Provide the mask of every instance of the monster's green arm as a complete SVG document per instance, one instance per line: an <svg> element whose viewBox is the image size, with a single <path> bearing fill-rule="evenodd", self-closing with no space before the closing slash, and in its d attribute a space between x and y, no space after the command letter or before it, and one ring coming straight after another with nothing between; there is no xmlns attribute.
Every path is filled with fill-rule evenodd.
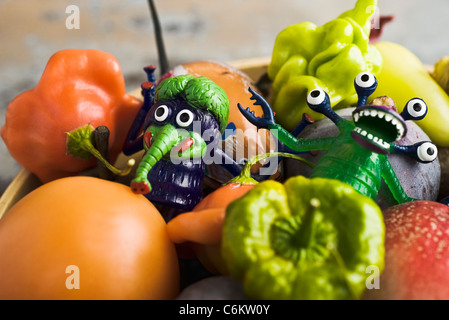
<svg viewBox="0 0 449 320"><path fill-rule="evenodd" d="M382 173L382 177L387 185L393 196L398 203L404 203L414 201L417 199L410 198L406 193L402 187L399 180L396 175L389 161L383 161Z"/></svg>
<svg viewBox="0 0 449 320"><path fill-rule="evenodd" d="M238 107L240 111L245 118L259 129L264 128L270 130L271 134L289 148L295 151L300 152L323 150L327 150L331 147L335 137L320 138L314 139L298 139L280 125L276 123L274 113L268 102L258 93L249 87L249 91L252 95L251 100L256 101L252 104L261 106L263 113L263 117L258 117L248 108L245 109L239 102ZM334 113L330 107L326 108L326 106L330 106L329 98L325 92L321 90L314 90L311 94L317 91L322 94L321 97L323 100L327 96L326 104L322 101L318 102L316 107L310 104L312 110L319 112L330 112L330 119L341 129L345 129L345 124L344 120ZM321 104L326 105L321 109ZM319 97L312 97L316 100Z"/></svg>
<svg viewBox="0 0 449 320"><path fill-rule="evenodd" d="M278 124L273 125L269 127L270 132L280 141L286 145L286 146L295 151L300 152L316 151L323 150L327 150L331 147L333 142L335 142L335 137L328 137L312 139L303 139L294 137L291 133Z"/></svg>

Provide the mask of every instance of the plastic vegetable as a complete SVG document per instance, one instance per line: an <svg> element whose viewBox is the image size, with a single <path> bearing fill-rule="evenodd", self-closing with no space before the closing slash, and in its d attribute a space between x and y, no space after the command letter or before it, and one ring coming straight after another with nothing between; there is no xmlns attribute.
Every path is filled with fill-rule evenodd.
<svg viewBox="0 0 449 320"><path fill-rule="evenodd" d="M353 78L362 72L379 73L382 63L382 57L376 48L369 44L370 24L377 4L376 0L360 0L356 3L355 8L344 13L337 18L319 27L310 22L304 22L288 27L278 34L274 45L271 62L268 69L268 75L272 82L273 96L271 102L279 123L288 130L292 130L307 110L306 97L309 91L320 88L328 92L330 100L332 106L336 107L340 104L344 106L357 103L357 95L353 87L344 79ZM313 118L317 120L323 118L320 113L312 113Z"/></svg>
<svg viewBox="0 0 449 320"><path fill-rule="evenodd" d="M173 242L178 244L189 243L194 252L201 262L211 273L218 274L227 274L228 272L220 254L220 249L222 234L223 222L225 215L226 207L233 201L241 197L254 187L258 182L251 177L251 169L255 164L264 159L270 157L278 157L282 156L296 159L313 167L311 163L298 156L290 154L278 153L271 153L256 156L250 159L245 165L239 175L228 182L228 183L206 196L192 211L179 214L167 223L167 229L169 237Z"/></svg>
<svg viewBox="0 0 449 320"><path fill-rule="evenodd" d="M129 132L124 150L125 154L131 154L145 147L145 153L136 171L136 175L131 184L131 188L135 193L144 194L149 200L164 206L180 209L184 211L192 209L202 198L202 182L205 171L205 158L218 142L226 126L229 112L229 103L226 93L218 86L208 78L185 75L165 79L155 89L154 82L145 82L142 86L144 97L144 103ZM142 124L144 129L143 135L139 135ZM150 77L153 73L154 69L147 70Z"/></svg>
<svg viewBox="0 0 449 320"><path fill-rule="evenodd" d="M433 143L424 141L408 146L394 144L406 134L407 129L406 120L419 120L425 118L427 111L427 105L423 100L416 98L410 100L401 114L397 113L394 107L384 106L366 105L368 97L376 90L377 80L375 76L369 73L361 73L355 78L354 85L358 95L358 106L353 113L353 120L347 120L342 118L332 110L328 94L323 89L314 89L308 94L307 103L312 110L321 113L334 122L339 131L338 136L312 139L303 139L295 137L275 122L274 115L268 103L259 95L253 91L256 104L261 105L264 110L264 118L259 118L254 116L247 107L246 111L240 104L240 109L247 119L259 127L268 128L283 143L294 151L303 151L324 150L328 152L320 160L310 176L337 179L350 185L357 191L375 200L383 178L398 203L408 202L414 200L405 193L387 157L388 153L395 153L408 155L423 163L428 163L437 159L437 148Z"/></svg>
<svg viewBox="0 0 449 320"><path fill-rule="evenodd" d="M360 194L346 184L332 179L316 178L310 179L300 176L288 180L283 184L272 180L261 182L239 199L231 203L227 208L223 227L222 254L231 275L243 283L244 290L249 299L360 299L366 287L367 271L368 266L375 266L382 272L384 265L384 228L382 212L373 200Z"/></svg>
<svg viewBox="0 0 449 320"><path fill-rule="evenodd" d="M67 153L67 133L89 124L93 127L105 126L110 130L109 145L109 159L113 163L122 149L126 134L141 105L138 99L126 94L124 80L118 61L109 53L93 49L87 50L71 49L57 52L50 58L39 82L35 88L16 97L7 108L5 125L1 130L1 135L12 157L25 168L34 173L43 183L59 178L77 174L96 165L95 158L81 159Z"/></svg>
<svg viewBox="0 0 449 320"><path fill-rule="evenodd" d="M180 291L180 273L177 254L173 243L168 239L165 222L156 208L144 196L133 194L129 188L122 184L92 177L69 177L50 182L41 186L27 195L14 205L0 221L0 299L38 299L79 299L84 300L97 299L174 299Z"/></svg>
<svg viewBox="0 0 449 320"><path fill-rule="evenodd" d="M381 71L377 76L379 82L379 86L375 93L378 96L388 95L402 108L411 97L419 97L426 101L429 107L428 114L425 119L419 122L419 125L423 130L438 147L449 147L449 96L438 83L434 80L420 60L411 52L403 46L389 42L379 42L374 46L379 50L383 57L383 67Z"/></svg>

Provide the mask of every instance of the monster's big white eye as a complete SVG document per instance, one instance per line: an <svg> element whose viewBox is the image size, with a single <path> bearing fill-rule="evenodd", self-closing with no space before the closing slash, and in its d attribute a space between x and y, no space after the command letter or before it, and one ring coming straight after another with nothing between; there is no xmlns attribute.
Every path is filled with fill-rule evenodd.
<svg viewBox="0 0 449 320"><path fill-rule="evenodd" d="M357 75L357 77L355 79L355 84L360 87L363 88L369 88L376 84L376 79L374 75L370 73L366 72L364 72Z"/></svg>
<svg viewBox="0 0 449 320"><path fill-rule="evenodd" d="M437 157L438 155L438 151L436 147L433 143L428 142L424 142L421 146L418 147L417 154L419 159L424 162L430 162L434 161Z"/></svg>
<svg viewBox="0 0 449 320"><path fill-rule="evenodd" d="M326 99L326 95L324 91L320 89L316 89L312 91L308 94L307 101L310 105L315 106L322 104L325 100Z"/></svg>
<svg viewBox="0 0 449 320"><path fill-rule="evenodd" d="M427 107L426 103L422 100L418 98L416 98L411 100L407 103L406 108L408 113L412 118L413 119L420 119L424 117L427 113Z"/></svg>
<svg viewBox="0 0 449 320"><path fill-rule="evenodd" d="M176 119L177 124L182 127L186 127L190 125L193 121L194 117L194 115L190 110L186 109L184 109L177 114Z"/></svg>
<svg viewBox="0 0 449 320"><path fill-rule="evenodd" d="M169 114L169 108L165 105L160 105L155 111L154 116L157 121L161 122L166 120Z"/></svg>

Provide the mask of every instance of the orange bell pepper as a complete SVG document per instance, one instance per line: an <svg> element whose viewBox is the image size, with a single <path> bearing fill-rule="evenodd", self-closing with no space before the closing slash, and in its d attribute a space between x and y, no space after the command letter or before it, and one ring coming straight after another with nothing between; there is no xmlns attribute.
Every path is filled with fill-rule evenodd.
<svg viewBox="0 0 449 320"><path fill-rule="evenodd" d="M36 87L17 96L7 108L5 125L1 129L1 135L12 157L25 168L32 172L44 183L63 177L75 175L96 165L95 158L83 159L67 154L67 133L89 124L94 127L105 126L109 129L109 158L112 163L121 151L128 131L141 106L140 100L126 93L124 80L119 63L111 54L95 49L70 49L57 52L49 60L39 82Z"/></svg>

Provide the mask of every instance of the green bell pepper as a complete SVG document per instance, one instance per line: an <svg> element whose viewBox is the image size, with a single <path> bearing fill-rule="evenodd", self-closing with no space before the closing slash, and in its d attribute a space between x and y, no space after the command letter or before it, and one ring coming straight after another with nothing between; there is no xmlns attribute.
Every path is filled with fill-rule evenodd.
<svg viewBox="0 0 449 320"><path fill-rule="evenodd" d="M289 130L293 130L300 121L304 112L311 112L306 103L306 97L309 91L320 88L328 92L331 101L331 105L336 107L349 105L357 103L357 96L352 82L347 79L354 79L360 72L370 72L375 75L380 71L382 64L382 56L376 48L368 43L371 27L371 21L377 5L377 0L359 0L356 4L354 9L348 11L320 27L310 22L304 22L290 26L279 33L275 41L271 62L268 68L268 76L272 83L272 104L278 123ZM316 119L321 119L323 115L314 112L310 114Z"/></svg>
<svg viewBox="0 0 449 320"><path fill-rule="evenodd" d="M231 203L227 208L223 229L221 253L231 276L242 282L246 295L251 299L279 299L283 300L300 299L339 299L360 299L366 288L368 266L375 266L382 272L384 265L384 245L385 229L381 209L369 198L360 194L348 185L336 180L317 178L311 179L300 176L287 180L284 184L271 180L260 183L240 198Z"/></svg>

